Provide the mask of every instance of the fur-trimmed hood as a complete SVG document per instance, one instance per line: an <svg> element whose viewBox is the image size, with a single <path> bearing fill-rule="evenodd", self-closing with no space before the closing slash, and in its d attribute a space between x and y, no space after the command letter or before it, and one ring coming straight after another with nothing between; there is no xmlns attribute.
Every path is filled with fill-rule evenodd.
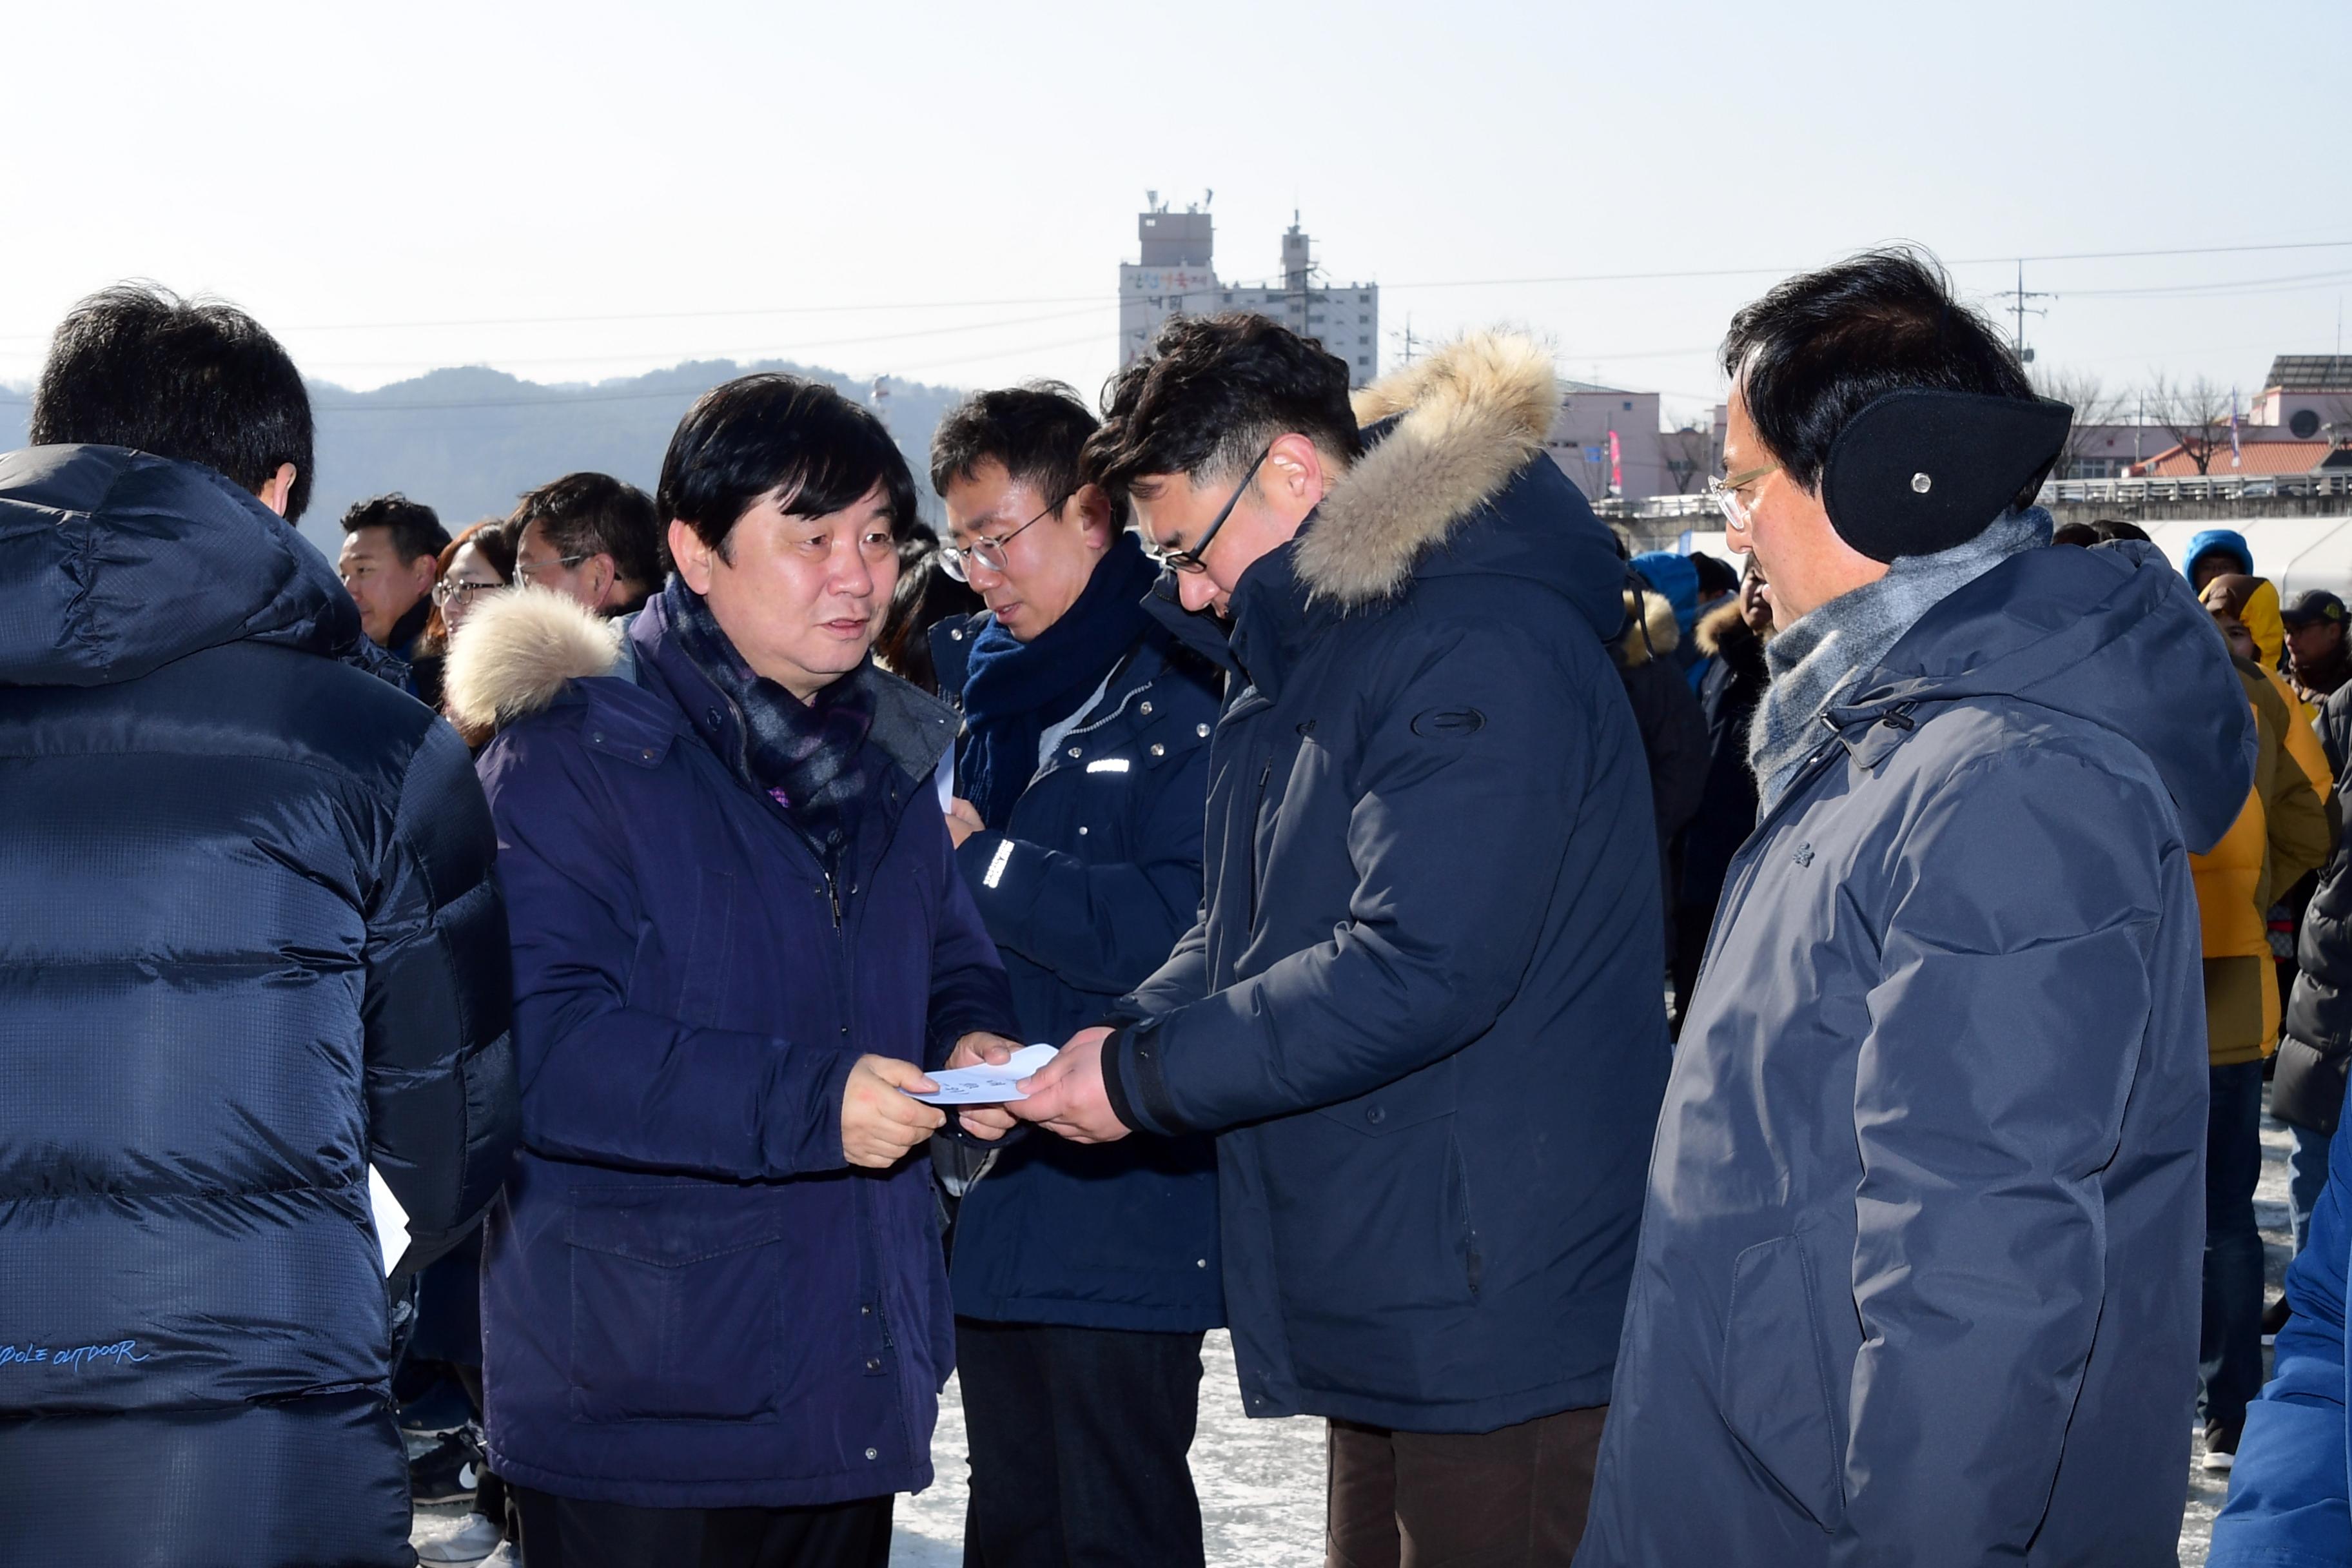
<svg viewBox="0 0 2352 1568"><path fill-rule="evenodd" d="M1672 604L1662 595L1653 592L1637 595L1635 590L1628 587L1622 595L1626 619L1624 632L1611 647L1619 665L1626 668L1637 668L1655 658L1668 658L1679 647L1680 636Z"/></svg>
<svg viewBox="0 0 2352 1568"><path fill-rule="evenodd" d="M1296 573L1312 598L1352 608L1397 596L1433 550L1450 542L1465 521L1502 492L1518 471L1539 454L1559 401L1549 353L1526 335L1492 331L1465 337L1357 393L1353 403L1370 448L1330 487L1313 525L1298 541Z"/></svg>
<svg viewBox="0 0 2352 1568"><path fill-rule="evenodd" d="M452 721L468 736L485 736L551 704L571 680L611 674L621 661L623 636L619 624L598 616L552 589L527 586L492 595L474 609L450 644L445 672L445 706Z"/></svg>
<svg viewBox="0 0 2352 1568"><path fill-rule="evenodd" d="M1703 614L1695 630L1695 645L1703 657L1722 657L1728 662L1763 668L1763 646L1772 636L1769 628L1760 635L1748 626L1741 613L1738 594Z"/></svg>

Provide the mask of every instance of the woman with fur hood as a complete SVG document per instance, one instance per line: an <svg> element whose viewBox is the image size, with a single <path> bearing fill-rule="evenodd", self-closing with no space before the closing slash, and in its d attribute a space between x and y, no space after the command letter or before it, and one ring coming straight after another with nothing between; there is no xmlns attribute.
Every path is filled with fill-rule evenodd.
<svg viewBox="0 0 2352 1568"><path fill-rule="evenodd" d="M1682 853L1681 836L1699 812L1710 765L1706 719L1677 658L1681 637L1675 607L1665 594L1645 586L1629 585L1624 592L1625 628L1610 647L1639 727L1648 770L1661 866L1664 909L1672 915Z"/></svg>
<svg viewBox="0 0 2352 1568"><path fill-rule="evenodd" d="M1738 594L1701 617L1696 641L1706 661L1698 696L1706 732L1705 783L1696 812L1682 838L1671 958L1677 1021L1689 1011L1693 988L1731 859L1757 824L1759 795L1748 752L1749 729L1770 678L1763 649L1772 632L1772 608L1760 566L1751 554Z"/></svg>

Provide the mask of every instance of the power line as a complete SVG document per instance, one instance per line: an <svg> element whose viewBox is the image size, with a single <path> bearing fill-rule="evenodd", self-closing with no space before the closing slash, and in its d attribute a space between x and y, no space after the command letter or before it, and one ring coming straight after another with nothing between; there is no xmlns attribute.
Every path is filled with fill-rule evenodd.
<svg viewBox="0 0 2352 1568"><path fill-rule="evenodd" d="M286 327L287 333L500 326L561 325L646 321L708 320L734 317L925 310L975 309L1112 303L1122 296L1095 291L1080 294L973 300L764 306L694 310L312 323ZM1685 280L1790 274L1806 269L1807 264L1367 283L1389 290ZM2352 239L2017 255L1946 259L1950 267L2240 254L2327 248L2352 249ZM1221 287L1180 291L1184 299L1234 290ZM35 334L9 334L3 341L46 341Z"/></svg>

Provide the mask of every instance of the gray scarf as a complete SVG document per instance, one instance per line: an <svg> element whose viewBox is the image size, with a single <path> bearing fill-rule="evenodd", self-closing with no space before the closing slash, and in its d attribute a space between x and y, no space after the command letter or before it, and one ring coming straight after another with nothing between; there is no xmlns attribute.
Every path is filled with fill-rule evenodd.
<svg viewBox="0 0 2352 1568"><path fill-rule="evenodd" d="M1779 631L1764 649L1772 679L1750 724L1748 759L1760 786L1759 816L1771 810L1811 753L1828 739L1820 716L1877 668L1894 647L1935 605L2016 553L2050 543L2053 523L2045 510L2007 510L1977 537L1952 549L1927 555L1897 557L1883 579L1839 596Z"/></svg>

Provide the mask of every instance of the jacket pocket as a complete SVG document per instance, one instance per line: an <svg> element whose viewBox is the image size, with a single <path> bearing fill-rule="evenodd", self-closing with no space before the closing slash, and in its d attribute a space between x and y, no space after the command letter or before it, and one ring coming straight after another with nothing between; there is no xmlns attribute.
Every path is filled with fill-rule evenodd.
<svg viewBox="0 0 2352 1568"><path fill-rule="evenodd" d="M782 1282L778 1232L760 1215L673 1186L575 1193L567 1232L571 1280L570 1400L572 1419L589 1422L660 1419L754 1422L776 1417Z"/></svg>
<svg viewBox="0 0 2352 1568"><path fill-rule="evenodd" d="M1833 1531L1843 1513L1841 1432L1824 1363L1813 1275L1800 1236L1790 1236L1748 1247L1735 1260L1718 1378L1724 1417L1734 1436L1790 1499L1825 1531Z"/></svg>
<svg viewBox="0 0 2352 1568"><path fill-rule="evenodd" d="M718 1026L721 1021L721 1002L728 985L736 938L736 877L727 872L698 868L695 876L697 889L692 932L681 969L676 1016L687 1021Z"/></svg>

